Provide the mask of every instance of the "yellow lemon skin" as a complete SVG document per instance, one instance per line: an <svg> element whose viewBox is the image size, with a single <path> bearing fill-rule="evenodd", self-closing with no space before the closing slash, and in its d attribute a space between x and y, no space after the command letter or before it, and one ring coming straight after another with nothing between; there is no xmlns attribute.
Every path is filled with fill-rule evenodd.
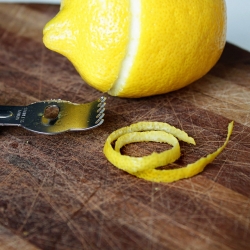
<svg viewBox="0 0 250 250"><path fill-rule="evenodd" d="M111 95L130 98L135 98L166 93L183 87L202 77L213 67L220 57L224 48L226 39L226 6L224 0L126 0L63 0L58 14L50 21L46 25L44 29L44 43L48 48L65 56L70 60L84 80L90 85L102 92L107 92Z"/></svg>
<svg viewBox="0 0 250 250"><path fill-rule="evenodd" d="M233 121L228 124L228 132L227 137L223 145L214 152L206 156L201 158L195 162L187 165L188 166L175 169L171 169L161 170L157 168L173 162L179 158L181 154L178 139L195 145L194 139L186 134L185 132L174 127L166 123L156 122L141 122L125 127L119 129L110 134L107 139L104 146L103 151L107 159L116 167L145 180L156 182L173 182L182 179L192 177L202 172L206 166L214 160L224 149L228 143L233 130L234 123ZM153 141L162 143L163 142L167 143L173 146L170 150L167 150L160 153L153 152L152 154L141 157L133 157L121 154L120 149L127 144L137 142L141 142L143 141ZM115 141L115 148L111 145Z"/></svg>

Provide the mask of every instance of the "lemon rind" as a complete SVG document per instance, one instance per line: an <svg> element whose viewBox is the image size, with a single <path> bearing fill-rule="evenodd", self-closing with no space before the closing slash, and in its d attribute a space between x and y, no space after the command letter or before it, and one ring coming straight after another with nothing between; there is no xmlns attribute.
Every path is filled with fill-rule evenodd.
<svg viewBox="0 0 250 250"><path fill-rule="evenodd" d="M214 152L206 156L199 159L195 162L187 165L187 166L175 169L159 170L155 168L166 165L175 161L180 157L180 149L178 140L174 136L175 136L179 139L189 143L195 144L193 138L188 136L185 132L174 127L166 123L150 122L142 122L126 127L117 130L109 135L105 143L103 151L108 160L116 167L145 180L156 182L165 182L170 183L181 179L193 177L203 171L205 167L215 159L224 149L228 143L233 130L234 121L231 121L228 126L228 130L226 139L222 146L220 147ZM152 154L142 157L133 157L125 155L121 155L120 150L124 145L135 142L140 142L143 141L155 141L168 143L173 146L170 150L167 150L160 153L153 152ZM112 147L111 143L116 140L115 148ZM153 130L159 127L161 131L155 131ZM137 132L140 131L144 131L146 130L150 130L146 132ZM168 134L172 131L174 135Z"/></svg>

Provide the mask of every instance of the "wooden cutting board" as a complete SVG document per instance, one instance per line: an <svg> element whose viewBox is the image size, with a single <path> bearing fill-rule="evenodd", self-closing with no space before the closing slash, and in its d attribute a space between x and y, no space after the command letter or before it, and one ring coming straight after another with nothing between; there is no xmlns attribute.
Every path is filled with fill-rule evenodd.
<svg viewBox="0 0 250 250"><path fill-rule="evenodd" d="M107 106L104 124L96 129L85 132L66 133L54 136L39 135L16 127L0 127L0 249L171 249L250 249L250 72L250 53L227 43L221 59L218 63L205 77L185 88L168 94L139 99L124 99L107 96ZM58 98L76 102L86 102L99 98L101 94L84 83L68 60L62 56L46 49L42 42L42 30L44 25L57 13L59 6L47 5L34 5L0 4L0 105L25 105L35 101L53 98ZM117 169L108 162L102 152L105 140L111 132L121 127L144 120L167 122L186 131L196 139L197 145L193 146L182 143L182 157L176 164L184 166L213 151L222 144L226 136L228 123L234 119L235 126L230 142L221 155L200 174L192 178L169 184L160 184L144 181ZM143 155L163 148L156 143L139 143L125 146L124 153L132 155Z"/></svg>

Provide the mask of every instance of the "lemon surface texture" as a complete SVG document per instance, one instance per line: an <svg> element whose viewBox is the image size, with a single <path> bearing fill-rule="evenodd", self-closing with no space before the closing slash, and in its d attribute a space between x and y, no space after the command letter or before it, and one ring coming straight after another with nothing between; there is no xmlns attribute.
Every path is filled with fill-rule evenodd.
<svg viewBox="0 0 250 250"><path fill-rule="evenodd" d="M90 0L62 0L59 13L44 26L44 36L43 40L46 47L67 57L75 67L81 76L88 84L102 92L107 92L111 95L131 98L135 98L165 93L179 89L202 77L213 67L220 57L225 45L226 33L226 9L225 0Z"/></svg>

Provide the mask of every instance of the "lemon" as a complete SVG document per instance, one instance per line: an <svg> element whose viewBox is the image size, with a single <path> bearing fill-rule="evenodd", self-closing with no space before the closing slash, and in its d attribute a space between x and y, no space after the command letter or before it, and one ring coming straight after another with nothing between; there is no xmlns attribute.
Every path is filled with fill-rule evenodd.
<svg viewBox="0 0 250 250"><path fill-rule="evenodd" d="M46 47L67 57L75 67L81 76L88 84L102 92L107 92L111 95L116 96L134 98L167 93L181 88L204 76L215 64L220 57L225 45L226 31L226 8L224 0L126 0L62 0L59 13L44 26L44 36L43 40Z"/></svg>

